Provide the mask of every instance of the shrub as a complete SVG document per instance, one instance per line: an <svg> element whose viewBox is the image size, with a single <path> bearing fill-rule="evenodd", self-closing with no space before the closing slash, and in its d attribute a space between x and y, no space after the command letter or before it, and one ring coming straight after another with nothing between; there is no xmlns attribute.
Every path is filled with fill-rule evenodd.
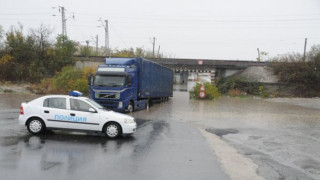
<svg viewBox="0 0 320 180"><path fill-rule="evenodd" d="M256 95L260 95L261 93L265 88L263 88L262 84L257 82L251 82L245 79L241 78L233 77L229 77L231 78L226 78L222 79L217 82L217 86L221 93L225 94L229 93L230 95L230 92L234 94L241 94L239 95L245 94ZM238 91L240 92L235 92Z"/></svg>
<svg viewBox="0 0 320 180"><path fill-rule="evenodd" d="M310 51L308 57L306 61L300 56L295 56L291 54L283 55L273 59L272 66L274 72L282 82L291 83L295 85L295 92L294 92L296 96L308 96L306 97L320 96L320 90L319 92L320 86L320 46L313 46Z"/></svg>
<svg viewBox="0 0 320 180"><path fill-rule="evenodd" d="M217 98L221 95L217 87L208 82L205 82L204 84L205 90L205 94L206 94L205 98L202 99L207 99L211 100L215 98ZM201 83L197 83L195 87L190 91L189 90L189 94L190 98L201 99L199 95L200 91L200 89L202 85Z"/></svg>
<svg viewBox="0 0 320 180"><path fill-rule="evenodd" d="M15 61L14 57L6 54L7 55L2 56L0 59L0 79L5 79L12 80L9 78L14 75L15 65Z"/></svg>
<svg viewBox="0 0 320 180"><path fill-rule="evenodd" d="M23 33L22 25L19 29L11 28L6 34L5 40L3 49L0 50L0 79L7 81L25 81L38 83L43 78L55 75L56 71L67 65L71 65L73 62L73 55L76 50L75 47L75 43L66 37L59 35L55 43L50 41L49 37L52 31L46 26L41 25L39 29L32 29L29 34L25 35Z"/></svg>
<svg viewBox="0 0 320 180"><path fill-rule="evenodd" d="M57 73L54 77L50 78L46 78L42 80L40 85L40 89L37 89L39 93L54 93L65 94L73 90L77 90L84 93L84 94L88 94L88 89L87 78L89 74L93 74L96 70L96 68L90 67L86 67L81 69L70 67L72 66L67 66L63 68L61 72Z"/></svg>

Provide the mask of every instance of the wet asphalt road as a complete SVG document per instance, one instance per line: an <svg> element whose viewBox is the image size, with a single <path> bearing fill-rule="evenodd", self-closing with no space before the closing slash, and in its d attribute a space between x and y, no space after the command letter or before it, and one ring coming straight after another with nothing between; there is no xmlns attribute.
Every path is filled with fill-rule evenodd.
<svg viewBox="0 0 320 180"><path fill-rule="evenodd" d="M28 179L32 180L43 179L160 179L230 179L222 170L217 160L204 138L195 127L166 116L150 117L142 115L147 114L152 108L154 112L169 102L158 104L148 110L141 111L137 113L138 130L132 137L128 137L111 140L100 134L95 134L73 133L61 131L49 132L40 136L34 136L29 134L25 128L18 125L19 104L26 99L33 99L33 96L19 95L8 95L14 97L6 97L2 93L0 101L0 148L0 169L1 179Z"/></svg>
<svg viewBox="0 0 320 180"><path fill-rule="evenodd" d="M224 141L231 145L243 156L251 159L258 167L257 174L266 179L292 179L307 180L312 179L316 180L320 178L320 99L300 99L298 104L295 99L263 99L252 97L240 98L222 97L213 101L205 101L189 100L187 92L174 92L174 99L166 104L158 104L151 108L148 113L138 112L134 115L137 117L166 117L198 127L205 129L209 132L218 136Z"/></svg>
<svg viewBox="0 0 320 180"><path fill-rule="evenodd" d="M249 97L245 98L236 98L222 97L213 101L204 101L190 100L186 91L186 87L182 87L181 91L175 91L173 99L167 102L154 104L150 109L136 112L133 115L139 123L138 132L131 137L114 140L110 140L98 134L89 134L69 133L58 131L40 136L30 136L25 128L18 126L17 120L20 102L27 99L33 99L35 96L10 94L0 95L0 175L6 179L73 179L86 179L99 178L122 179L126 178L135 179L228 179L217 159L205 139L196 128L204 129L212 134L216 135L236 149L239 154L252 160L258 167L256 173L266 179L308 179L320 179L320 106L320 99L299 99L298 103L289 99L262 99Z"/></svg>

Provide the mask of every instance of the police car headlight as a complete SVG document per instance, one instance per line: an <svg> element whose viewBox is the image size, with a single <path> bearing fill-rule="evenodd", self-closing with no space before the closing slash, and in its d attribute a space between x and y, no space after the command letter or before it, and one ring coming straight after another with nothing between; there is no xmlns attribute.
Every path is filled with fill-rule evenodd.
<svg viewBox="0 0 320 180"><path fill-rule="evenodd" d="M134 123L135 122L134 119L130 118L125 118L124 121L124 123Z"/></svg>

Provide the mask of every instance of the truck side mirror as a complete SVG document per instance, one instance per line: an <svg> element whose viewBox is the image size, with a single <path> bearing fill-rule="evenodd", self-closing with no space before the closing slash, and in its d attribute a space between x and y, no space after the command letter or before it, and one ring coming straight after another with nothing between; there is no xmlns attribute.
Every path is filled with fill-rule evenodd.
<svg viewBox="0 0 320 180"><path fill-rule="evenodd" d="M130 86L131 85L132 77L133 76L127 76L126 79L126 86Z"/></svg>
<svg viewBox="0 0 320 180"><path fill-rule="evenodd" d="M87 81L88 79L88 84L89 86L93 84L93 75L91 74L89 75Z"/></svg>

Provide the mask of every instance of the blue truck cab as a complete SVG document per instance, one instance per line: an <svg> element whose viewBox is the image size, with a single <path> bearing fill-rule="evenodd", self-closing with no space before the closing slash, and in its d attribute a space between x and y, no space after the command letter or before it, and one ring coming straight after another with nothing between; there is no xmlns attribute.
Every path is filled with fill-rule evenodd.
<svg viewBox="0 0 320 180"><path fill-rule="evenodd" d="M91 76L88 78L89 90L89 97L103 106L109 109L122 112L126 111L131 112L135 110L140 110L146 108L151 100L156 99L167 99L168 97L172 97L173 89L173 73L171 69L153 62L140 58L106 58L106 63L103 65L99 65L96 74Z"/></svg>

